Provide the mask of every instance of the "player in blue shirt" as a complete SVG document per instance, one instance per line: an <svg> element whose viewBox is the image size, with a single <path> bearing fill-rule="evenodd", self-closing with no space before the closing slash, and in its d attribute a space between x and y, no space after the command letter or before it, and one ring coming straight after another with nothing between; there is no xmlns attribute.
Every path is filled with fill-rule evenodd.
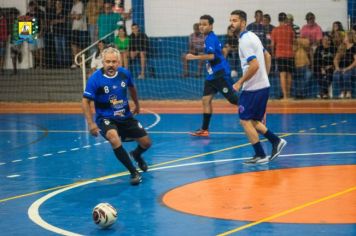
<svg viewBox="0 0 356 236"><path fill-rule="evenodd" d="M234 31L239 34L239 53L243 75L233 86L236 91L242 90L239 100L239 112L240 122L248 138L254 149L255 153L254 157L244 162L246 164L253 164L266 163L276 158L280 153L287 143L284 139L278 137L265 126L262 121L264 117L268 100L270 83L268 78L271 62L271 57L267 50L264 49L262 43L255 33L246 30L246 23L247 17L244 11L236 10L231 13L230 20L231 26ZM259 133L264 135L272 144L272 153L270 157L267 157L259 140Z"/></svg>
<svg viewBox="0 0 356 236"><path fill-rule="evenodd" d="M99 133L110 142L116 157L129 171L131 175L131 185L138 185L141 181L141 176L134 166L128 154L122 145L122 141L126 141L134 139L138 142L137 148L130 153L135 160L142 171L147 171L148 167L141 155L144 152L151 146L151 141L143 127L133 116L140 112L140 107L135 86L130 72L123 67L119 67L120 63L120 53L117 49L109 47L102 52L103 62L103 68L94 72L88 81L83 95L82 104L84 114L88 123L90 133L94 136L98 136ZM130 109L127 94L128 90L135 105L132 113ZM94 101L96 116L95 123L92 117L91 106L90 108L91 101Z"/></svg>
<svg viewBox="0 0 356 236"><path fill-rule="evenodd" d="M204 137L209 136L209 126L212 113L212 100L215 94L219 91L232 105L237 105L238 99L236 92L232 88L233 81L231 78L231 73L229 65L222 53L222 45L213 31L214 18L209 15L204 15L200 17L199 27L201 32L206 36L204 54L199 55L187 54L186 57L187 60L206 60L206 67L208 74L204 84L204 90L202 99L203 107L203 122L202 127L191 134L191 135Z"/></svg>

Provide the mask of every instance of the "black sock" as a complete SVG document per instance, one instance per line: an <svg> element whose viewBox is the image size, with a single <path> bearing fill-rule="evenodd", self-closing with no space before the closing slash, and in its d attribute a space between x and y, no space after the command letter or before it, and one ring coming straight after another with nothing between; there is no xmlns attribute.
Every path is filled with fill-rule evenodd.
<svg viewBox="0 0 356 236"><path fill-rule="evenodd" d="M260 142L258 142L254 144L253 143L253 147L255 151L256 156L261 157L265 157L266 155L262 146Z"/></svg>
<svg viewBox="0 0 356 236"><path fill-rule="evenodd" d="M272 144L275 144L279 142L280 138L274 134L274 133L269 130L267 130L267 131L264 135L264 137L268 139Z"/></svg>
<svg viewBox="0 0 356 236"><path fill-rule="evenodd" d="M113 150L117 159L128 169L131 174L136 172L136 168L134 167L130 158L126 151L123 147L124 146L121 146Z"/></svg>
<svg viewBox="0 0 356 236"><path fill-rule="evenodd" d="M208 130L210 122L210 121L212 114L204 113L203 116L203 122L202 129L204 130Z"/></svg>
<svg viewBox="0 0 356 236"><path fill-rule="evenodd" d="M143 148L139 145L137 145L136 149L132 152L135 157L140 157L142 153L143 153L148 150Z"/></svg>

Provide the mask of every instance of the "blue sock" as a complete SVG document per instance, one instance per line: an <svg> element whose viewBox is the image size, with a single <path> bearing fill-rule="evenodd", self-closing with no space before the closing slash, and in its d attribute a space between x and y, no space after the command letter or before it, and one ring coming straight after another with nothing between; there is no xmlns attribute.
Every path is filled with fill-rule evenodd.
<svg viewBox="0 0 356 236"><path fill-rule="evenodd" d="M253 147L255 151L256 156L263 157L267 156L266 155L262 146L260 142L256 142L258 143L253 144Z"/></svg>
<svg viewBox="0 0 356 236"><path fill-rule="evenodd" d="M272 144L275 144L279 142L280 138L274 134L274 133L269 130L267 130L267 131L264 135L264 137L268 139Z"/></svg>

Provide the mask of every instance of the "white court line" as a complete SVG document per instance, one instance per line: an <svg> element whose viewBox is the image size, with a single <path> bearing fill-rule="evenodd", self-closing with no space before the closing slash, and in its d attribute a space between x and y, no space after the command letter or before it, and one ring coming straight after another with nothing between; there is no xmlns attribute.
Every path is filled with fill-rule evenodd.
<svg viewBox="0 0 356 236"><path fill-rule="evenodd" d="M5 165L7 163L0 163L0 165Z"/></svg>
<svg viewBox="0 0 356 236"><path fill-rule="evenodd" d="M19 159L11 161L12 163L21 162L22 160L23 159Z"/></svg>
<svg viewBox="0 0 356 236"><path fill-rule="evenodd" d="M90 145L86 145L86 146L81 147L83 148L90 148L92 146Z"/></svg>
<svg viewBox="0 0 356 236"><path fill-rule="evenodd" d="M41 156L45 157L52 156L54 154L52 153L46 153L48 154L44 154Z"/></svg>
<svg viewBox="0 0 356 236"><path fill-rule="evenodd" d="M99 143L95 143L94 145L96 146L101 145L100 141Z"/></svg>
<svg viewBox="0 0 356 236"><path fill-rule="evenodd" d="M66 150L62 150L57 152L59 154L68 152Z"/></svg>
<svg viewBox="0 0 356 236"><path fill-rule="evenodd" d="M21 176L17 174L13 174L15 175L11 175L5 176L8 178L15 178Z"/></svg>
<svg viewBox="0 0 356 236"><path fill-rule="evenodd" d="M69 150L73 151L76 151L80 149L81 148L73 148Z"/></svg>
<svg viewBox="0 0 356 236"><path fill-rule="evenodd" d="M33 159L37 159L39 157L37 156L33 156L26 159L32 160Z"/></svg>
<svg viewBox="0 0 356 236"><path fill-rule="evenodd" d="M61 193L74 188L94 183L98 180L102 181L105 180L120 177L129 174L118 173L118 174L106 176L107 177L96 178L96 180L90 180L75 184L75 183L71 186L60 189L50 193L42 197L37 200L29 207L28 211L28 215L31 220L36 224L49 231L59 234L72 236L76 236L81 235L76 233L59 228L50 224L43 220L39 213L39 209L41 205L49 199ZM236 161L247 159L252 157L245 157L241 158L223 159L218 160L197 162L166 166L149 169L149 172L157 170L161 170L188 166L192 166L206 164L223 162ZM356 151L346 151L342 152L328 152L310 153L290 154L280 155L280 157L305 156L322 155L335 155L352 154L356 154Z"/></svg>

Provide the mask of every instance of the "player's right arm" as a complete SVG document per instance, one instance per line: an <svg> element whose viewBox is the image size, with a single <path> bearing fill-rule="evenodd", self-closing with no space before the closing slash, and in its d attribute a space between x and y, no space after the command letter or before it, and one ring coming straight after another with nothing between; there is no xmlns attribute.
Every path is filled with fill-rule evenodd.
<svg viewBox="0 0 356 236"><path fill-rule="evenodd" d="M271 63L271 57L270 53L266 50L264 50L264 57L266 69L267 75L270 73Z"/></svg>
<svg viewBox="0 0 356 236"><path fill-rule="evenodd" d="M100 130L96 124L93 119L93 115L92 113L90 103L91 105L91 100L85 97L83 97L82 100L82 108L83 112L88 124L90 133L94 136L97 137L100 131Z"/></svg>

